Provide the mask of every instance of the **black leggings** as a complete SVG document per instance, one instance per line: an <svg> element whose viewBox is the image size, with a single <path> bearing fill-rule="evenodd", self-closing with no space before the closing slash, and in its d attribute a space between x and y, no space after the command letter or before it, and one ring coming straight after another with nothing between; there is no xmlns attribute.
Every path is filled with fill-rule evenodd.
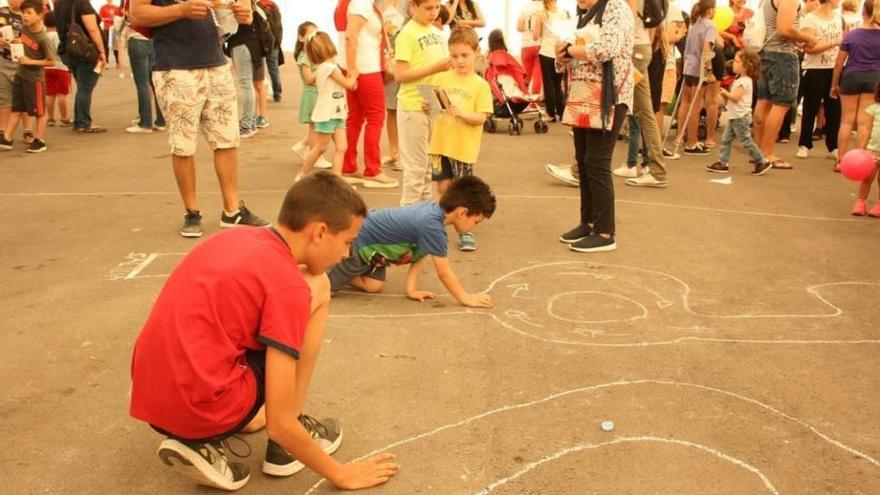
<svg viewBox="0 0 880 495"><path fill-rule="evenodd" d="M580 179L580 220L582 225L593 224L593 232L615 234L615 218L614 189L611 171L612 156L620 129L627 112L627 105L619 104L615 109L613 122L611 130L606 131L593 129L573 128L575 149L578 172Z"/></svg>
<svg viewBox="0 0 880 495"><path fill-rule="evenodd" d="M802 84L804 93L803 100L803 111L800 130L799 145L809 149L813 148L812 137L815 121L820 105L824 106L825 116L825 141L828 152L838 148L838 133L840 124L841 112L840 101L829 96L831 86L833 69L806 69Z"/></svg>
<svg viewBox="0 0 880 495"><path fill-rule="evenodd" d="M565 99L562 84L562 75L556 71L555 62L554 58L539 55L542 72L543 86L546 110L549 117L554 118L561 119L564 113Z"/></svg>

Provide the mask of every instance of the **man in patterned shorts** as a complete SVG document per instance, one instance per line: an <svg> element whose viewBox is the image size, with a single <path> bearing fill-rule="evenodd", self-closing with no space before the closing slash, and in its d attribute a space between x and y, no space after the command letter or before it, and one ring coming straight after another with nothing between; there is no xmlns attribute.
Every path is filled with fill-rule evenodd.
<svg viewBox="0 0 880 495"><path fill-rule="evenodd" d="M240 142L238 124L236 89L230 64L223 53L215 17L223 9L229 9L240 24L252 23L252 12L249 0L239 0L230 4L200 0L132 0L132 23L139 28L151 28L155 57L153 79L157 98L167 121L174 173L186 211L180 233L183 237L200 237L202 233L201 219L196 196L195 182L196 178L194 157L200 129L213 151L214 165L220 185L223 202L220 227L247 225L259 226L268 224L251 212L237 198L237 148Z"/></svg>

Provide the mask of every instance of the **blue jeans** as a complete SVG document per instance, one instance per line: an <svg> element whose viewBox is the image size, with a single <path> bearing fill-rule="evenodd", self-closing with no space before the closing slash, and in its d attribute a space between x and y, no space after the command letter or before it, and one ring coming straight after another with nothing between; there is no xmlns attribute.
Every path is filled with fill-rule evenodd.
<svg viewBox="0 0 880 495"><path fill-rule="evenodd" d="M648 152L647 146L642 146L643 142L643 138L641 132L641 127L638 120L634 115L630 115L628 137L628 145L627 166L631 168L636 166L638 161L638 155L641 145L642 159L642 164L646 165L650 163L650 158Z"/></svg>
<svg viewBox="0 0 880 495"><path fill-rule="evenodd" d="M729 163L732 147L732 143L736 137L741 141L744 147L758 164L762 163L764 159L763 155L752 138L750 126L752 121L751 114L740 118L730 119L723 133L720 155L720 161L726 164Z"/></svg>
<svg viewBox="0 0 880 495"><path fill-rule="evenodd" d="M99 74L94 73L94 65L83 63L66 55L61 58L72 74L77 86L76 94L74 100L74 129L86 129L92 126L91 107L92 95L97 83L99 79Z"/></svg>
<svg viewBox="0 0 880 495"><path fill-rule="evenodd" d="M271 82L273 93L273 98L277 100L281 98L282 90L281 79L279 67L280 48L275 48L267 58L267 66Z"/></svg>
<svg viewBox="0 0 880 495"><path fill-rule="evenodd" d="M139 127L150 129L154 124L152 117L152 110L154 103L156 108L156 115L155 126L165 127L165 121L155 97L151 80L151 70L153 62L153 40L141 40L132 38L128 42L128 53L137 91L138 103Z"/></svg>
<svg viewBox="0 0 880 495"><path fill-rule="evenodd" d="M246 45L237 45L232 50L232 60L235 67L237 77L238 85L242 93L242 109L240 122L240 126L255 129L255 90L253 84L254 63L250 51Z"/></svg>

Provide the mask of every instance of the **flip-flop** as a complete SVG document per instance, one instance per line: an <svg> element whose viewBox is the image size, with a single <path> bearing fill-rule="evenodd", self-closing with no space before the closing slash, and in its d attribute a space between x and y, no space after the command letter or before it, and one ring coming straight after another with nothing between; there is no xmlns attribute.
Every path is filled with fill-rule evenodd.
<svg viewBox="0 0 880 495"><path fill-rule="evenodd" d="M771 161L771 166L775 169L786 170L790 170L794 168L791 164L783 160L779 159L772 162Z"/></svg>
<svg viewBox="0 0 880 495"><path fill-rule="evenodd" d="M107 129L100 127L95 126L97 127L81 128L75 128L76 132L83 133L102 133L107 132Z"/></svg>

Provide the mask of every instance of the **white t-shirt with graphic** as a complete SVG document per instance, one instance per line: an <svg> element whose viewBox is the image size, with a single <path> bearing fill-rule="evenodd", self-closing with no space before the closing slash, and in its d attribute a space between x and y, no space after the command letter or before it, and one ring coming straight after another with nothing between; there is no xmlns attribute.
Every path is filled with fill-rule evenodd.
<svg viewBox="0 0 880 495"><path fill-rule="evenodd" d="M802 29L811 28L819 44L829 41L834 41L838 42L842 39L843 31L843 22L839 13L835 12L830 19L824 19L812 12L804 17L801 24ZM802 67L804 69L833 69L839 50L839 46L835 46L820 53L812 54L805 54Z"/></svg>
<svg viewBox="0 0 880 495"><path fill-rule="evenodd" d="M348 115L347 101L345 89L331 77L334 72L341 70L335 62L329 60L320 64L316 69L316 85L318 92L318 97L311 118L313 122L326 122L332 119L340 119L345 120Z"/></svg>
<svg viewBox="0 0 880 495"><path fill-rule="evenodd" d="M744 92L743 97L738 101L728 100L726 108L730 119L735 119L744 117L751 114L752 109L753 87L753 82L751 78L745 75L738 77L731 86L730 93L736 92L737 88L742 88Z"/></svg>

